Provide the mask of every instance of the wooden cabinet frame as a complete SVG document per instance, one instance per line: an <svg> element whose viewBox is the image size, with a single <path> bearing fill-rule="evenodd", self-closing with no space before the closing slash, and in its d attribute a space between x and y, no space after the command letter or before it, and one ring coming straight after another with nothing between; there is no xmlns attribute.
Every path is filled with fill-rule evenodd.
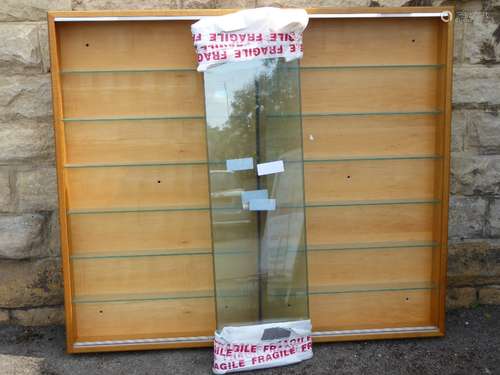
<svg viewBox="0 0 500 375"><path fill-rule="evenodd" d="M395 157L389 169L397 172L402 186L413 187L410 193L419 199L421 191L427 189L437 203L431 201L429 206L420 206L416 200L407 203L417 207L414 215L403 216L406 211L401 209L400 188L384 180L373 180L374 190L366 192L371 200L378 197L376 188L387 191L388 188L396 199L400 199L395 205L387 201L380 206L380 209L369 211L361 203L359 217L368 218L365 224L358 222L361 225L372 226L380 215L392 216L394 223L399 222L411 231L412 226L424 217L431 214L431 222L422 222L432 237L432 245L429 251L430 260L423 261L428 269L433 287L417 295L413 306L422 306L421 299L430 308L422 312L422 316L428 316L428 320L417 326L403 324L393 327L382 322L358 328L339 329L329 321L352 314L352 306L359 306L360 301L350 297L350 293L339 292L330 303L327 298L322 299L320 292L309 297L315 342L346 340L387 339L387 338L431 337L444 335L445 330L446 269L447 269L448 196L449 197L451 86L452 83L453 20L454 9L449 7L422 7L422 8L348 8L348 9L334 9L335 8L309 9L308 11L314 17L304 35L305 56L301 63L306 68L302 73L302 112L317 113L327 110L334 112L347 108L347 112L362 120L356 122L361 127L356 133L348 134L353 129L348 119L343 123L339 121L339 128L329 135L332 137L318 140L319 146L304 144L305 153L309 152L312 158L321 159L321 146L326 152L333 147L345 149L346 139L359 139L365 129L370 135L356 147L360 148L358 155L351 154L351 159L337 160L337 162L361 177L360 184L347 190L344 184L323 184L322 186L306 186L306 194L310 195L312 201L332 193L332 189L340 195L344 194L350 202L360 198L355 195L363 196L362 186L366 186L371 180L370 174L364 174L367 169L373 168L359 163L356 166L345 165L349 160L362 158L362 148L378 147L370 140L376 139L377 134L371 132L373 124L363 125L363 114L368 115L368 112L377 112L377 108L388 103L396 103L388 110L397 119L398 108L411 111L411 104L418 104L422 108L429 108L429 101L435 100L435 106L438 111L435 114L433 125L427 128L430 138L423 139L405 133L405 129L387 129L378 136L389 141L397 138L393 145L396 155L399 149L424 148L434 141L434 156L417 157L413 164L402 164ZM86 175L86 172L77 168L82 166L76 155L90 155L88 149L74 149L74 145L87 139L85 135L76 138L75 144L64 124L72 116L76 122L78 118L92 115L93 106L98 106L102 98L94 94L112 87L108 95L110 102L101 104L109 109L111 115L114 110L122 111L126 104L130 107L134 102L126 102L126 98L123 107L112 101L118 93L112 89L117 82L111 77L107 82L106 79L89 77L66 78L64 69L75 68L75 62L81 62L86 69L112 69L114 66L92 66L92 58L86 59L82 53L84 46L75 47L70 44L75 41L82 41L78 33L69 34L68 25L85 25L87 31L89 25L99 26L102 32L106 27L120 24L120 27L127 27L143 17L148 17L151 22L184 22L185 25L201 16L228 14L234 10L89 11L89 12L48 12L55 138L56 139L57 171L58 172L59 216L60 216L62 265L64 278L66 327L67 328L67 350L72 353L93 352L93 351L144 350L146 349L211 346L211 331L213 331L214 317L208 317L207 313L195 307L199 300L181 300L167 307L157 306L155 312L151 309L151 318L164 316L162 308L174 312L189 308L187 306L192 304L189 314L195 312L200 315L194 316L193 324L200 327L199 331L207 334L182 335L182 337L157 337L154 334L143 338L136 334L129 337L115 336L96 337L93 339L81 339L80 334L82 321L78 320L78 314L86 315L85 308L75 311L75 289L88 292L98 288L98 278L93 285L89 280L100 272L91 266L74 265L71 258L76 256L72 249L77 238L95 238L91 231L85 232L84 225L72 216L72 210L86 210L98 201L92 199L97 196L105 203L115 199L109 210L115 212L131 197L133 187L106 195L105 186L110 186L111 192L115 185L113 179L123 178L123 175L104 172L97 178L96 175ZM379 45L363 55L363 44L361 46L353 41L361 41L367 36L367 20L377 22L376 26L382 26L399 20L399 25L411 20L427 20L427 23L421 23L422 41L432 41L434 50L422 49L420 39L406 40L402 50L398 50L402 45L395 32L399 28L383 27L378 29L378 35L387 35L378 41ZM363 69L357 70L356 79L368 85L361 86L362 91L350 90L353 74L341 72L333 78L313 65L332 65L327 56L342 56L346 58L338 58L337 62L333 64L338 71L353 67L355 58L374 55L379 47L379 61L371 64L387 64L388 59L381 57L390 55L400 60L381 70L386 76L366 73ZM308 238L318 237L317 247L320 248L325 234L317 232L322 230L335 231L335 228L342 228L342 224L353 212L342 206L334 215L322 208L308 207ZM186 83L188 89L196 91L183 91L181 86L174 90L175 96L158 98L165 101L168 99L175 103L176 97L187 103L184 107L177 104L168 107L180 117L187 115L181 111L187 108L198 108L203 101L203 92L198 79L192 79L179 73L179 82ZM206 187L203 183L197 183L199 189L187 192L168 187L160 195L156 190L146 191L153 197L160 196L162 204L170 204L169 193L175 202L181 195L191 200L190 196L202 194ZM384 316L391 312L391 302L388 302L389 310L375 310L382 298L375 292L362 299L364 305L360 307L363 310L353 318L362 319L367 312L376 316ZM331 50L323 54L312 48L315 38L322 33L332 38L332 46L343 46L343 50ZM312 179L321 179L322 173L327 173L329 177L335 175L340 168L329 169L318 164L307 167L306 174ZM339 265L338 261L316 251L313 255L309 255L309 266L320 267L326 264ZM165 43L170 44L173 50L188 50L191 48L187 31L180 40L169 35ZM394 102L379 101L375 97L382 96L388 100L391 98L391 93L397 93L401 86L394 87L386 82L399 82L403 79L408 82L408 90L401 91L408 98L393 96ZM169 61L175 69L188 67L182 64L189 62L188 68L195 68L194 52ZM415 313L411 307L401 307L401 301L404 301L404 292L399 297L397 292L391 292L388 300L397 299L395 309L402 308L400 316L412 316ZM344 23L345 31L350 27L361 35L353 35L353 38L338 38L336 33L344 29L332 26L344 19L350 20L351 23ZM432 64L436 69L437 74L419 70L399 69L395 65L411 66L413 59L418 62L413 64ZM315 117L314 121L304 121L304 139L308 134L325 125L321 116ZM349 255L343 260L343 272L348 272L353 263L361 266L365 256ZM327 274L311 272L309 268L309 279L319 283L329 280L328 268L322 270ZM203 120L203 116L191 122L183 120L191 140L198 134L195 122ZM97 51L105 62L112 63L115 51L110 44L108 49ZM156 172L135 170L137 182L145 178L156 178ZM85 182L101 178L107 185L102 185L103 191L93 192L96 186L85 185ZM412 43L430 55L420 61L419 57L411 54ZM412 183L413 179L432 179L434 185L422 187L417 182L415 186ZM190 265L184 265L179 257L164 267L180 267L181 271ZM142 101L136 106L148 106L154 115L159 103L151 102L144 104ZM187 150L203 149L202 143L196 142L186 145ZM188 172L184 186L193 182L192 176L200 173ZM147 130L161 137L162 131L152 125ZM139 148L126 150L129 156L131 152L146 158ZM356 104L365 103L363 113L356 113ZM153 79L161 81L172 82L170 78L161 77L161 72ZM379 226L372 230L379 234L390 229ZM314 312L317 307L326 304L329 307L320 313ZM390 261L402 256L387 253L385 256ZM165 327L178 328L175 319L171 323L165 322ZM200 196L193 203L203 205L206 198ZM436 162L431 169L421 169L421 165ZM134 46L136 53L143 51L140 45L141 39ZM161 52L151 54L150 59L161 59ZM363 94L372 90L375 96L368 96L364 103ZM204 231L204 224L198 221L196 231ZM333 85L341 88L337 93L328 90ZM128 128L130 137L135 137L133 125ZM449 12L442 21L436 13ZM123 45L115 48L122 48L121 57L128 55ZM409 13L422 15L407 18L400 18ZM95 320L85 320L86 327L92 326ZM356 21L363 21L363 27L352 26ZM204 328L199 324L206 318L208 326ZM353 97L359 97L360 101L350 105ZM175 215L162 219L175 222ZM167 180L175 177L167 174L160 175ZM119 148L114 151L113 157L119 158ZM391 153L381 150L382 159ZM388 127L392 120L389 117L383 125ZM372 15L381 14L386 17L374 19ZM128 68L136 71L139 67L129 64ZM147 99L147 96L133 99L136 102ZM100 85L99 91L92 92L92 87ZM408 172L422 170L422 173L414 175ZM320 22L328 31L318 29ZM151 276L154 272L154 264L150 264ZM422 61L431 55L432 62ZM140 78L129 77L127 83ZM87 84L88 91L78 89ZM390 52L382 49L392 45ZM183 172L174 171L176 176L182 175ZM389 272L382 267L377 272ZM165 149L165 143L156 147ZM148 160L140 160L139 163L148 163ZM321 94L328 91L329 97ZM408 32L409 27L400 32ZM404 249L407 243L399 246ZM198 257L210 255L197 254ZM80 276L87 278L82 282ZM154 64L146 68L155 68ZM379 171L383 175L387 170ZM118 290L120 281L116 281ZM169 147L176 147L172 142ZM204 272L202 267L197 272ZM87 304L87 311L92 304ZM114 312L119 316L119 309ZM154 323L147 323L154 328ZM194 224L198 219L192 218ZM407 263L412 263L405 257ZM327 43L323 47L328 49ZM192 154L191 157L200 157Z"/></svg>

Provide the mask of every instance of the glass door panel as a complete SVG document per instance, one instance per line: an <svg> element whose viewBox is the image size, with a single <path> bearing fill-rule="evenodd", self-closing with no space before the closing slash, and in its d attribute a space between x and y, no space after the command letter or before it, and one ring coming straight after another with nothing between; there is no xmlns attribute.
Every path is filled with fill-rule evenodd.
<svg viewBox="0 0 500 375"><path fill-rule="evenodd" d="M215 265L215 283L218 329L230 324L241 324L306 318L308 314L303 172L303 163L299 71L298 63L274 59L221 65L205 73L206 118L213 242Z"/></svg>

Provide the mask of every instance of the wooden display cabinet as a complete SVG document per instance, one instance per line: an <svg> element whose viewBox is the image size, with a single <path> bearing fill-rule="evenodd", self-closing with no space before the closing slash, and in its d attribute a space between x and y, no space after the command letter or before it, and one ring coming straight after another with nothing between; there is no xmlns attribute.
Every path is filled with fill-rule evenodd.
<svg viewBox="0 0 500 375"><path fill-rule="evenodd" d="M231 10L169 10L157 11L49 12L49 22L62 248L68 352L152 349L210 345L216 322L204 97L203 74L197 72L190 26L200 16L225 14ZM394 8L310 9L311 20L304 34L304 57L300 62L300 85L307 248L309 314L312 321L315 341L327 341L439 336L444 335L446 279L453 26L453 8Z"/></svg>

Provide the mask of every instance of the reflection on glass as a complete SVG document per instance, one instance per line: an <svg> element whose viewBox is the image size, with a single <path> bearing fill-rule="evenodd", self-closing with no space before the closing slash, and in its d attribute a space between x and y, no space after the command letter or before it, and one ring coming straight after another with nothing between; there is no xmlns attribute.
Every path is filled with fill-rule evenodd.
<svg viewBox="0 0 500 375"><path fill-rule="evenodd" d="M219 329L228 325L308 318L306 255L305 248L302 135L300 116L286 116L300 113L300 92L298 63L275 59L226 64L205 72L205 91L213 241L214 249L217 315ZM256 164L281 160L286 164L284 172L258 176L256 172ZM253 158L253 168L234 171L228 170L226 160ZM259 193L244 195L263 200L250 204L242 201L242 193L261 189ZM268 211L251 211L249 207L272 207L266 199L275 199L276 209Z"/></svg>

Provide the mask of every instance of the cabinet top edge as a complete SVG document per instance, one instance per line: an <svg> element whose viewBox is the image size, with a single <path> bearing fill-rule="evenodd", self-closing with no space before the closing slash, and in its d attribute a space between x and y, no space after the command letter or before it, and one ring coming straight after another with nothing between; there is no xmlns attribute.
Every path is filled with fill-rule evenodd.
<svg viewBox="0 0 500 375"><path fill-rule="evenodd" d="M222 15L241 10L243 9L157 9L153 10L99 10L77 11L48 11L48 22L56 22L63 18L82 18L82 22L84 18L108 17L172 17L172 20L195 20L199 17L208 16L215 16ZM455 7L451 6L446 6L442 7L363 7L341 8L306 8L306 11L311 15L330 15L340 15L379 14L389 16L392 14L396 15L407 14L421 14L449 12L455 14ZM434 15L434 17L439 17L439 15Z"/></svg>

